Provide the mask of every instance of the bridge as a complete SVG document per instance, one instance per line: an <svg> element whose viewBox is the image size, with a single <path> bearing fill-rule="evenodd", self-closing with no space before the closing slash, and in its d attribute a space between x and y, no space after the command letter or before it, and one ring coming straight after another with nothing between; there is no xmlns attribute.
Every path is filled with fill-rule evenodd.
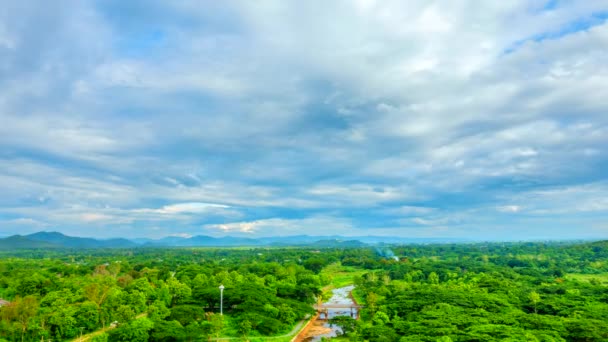
<svg viewBox="0 0 608 342"><path fill-rule="evenodd" d="M359 309L365 307L361 305L351 304L315 304L314 307L318 311L326 309Z"/></svg>
<svg viewBox="0 0 608 342"><path fill-rule="evenodd" d="M349 310L352 318L359 319L359 309L365 306L354 304L340 304L336 303L334 304L314 304L314 308L318 313L318 320L329 320L329 309L342 309Z"/></svg>

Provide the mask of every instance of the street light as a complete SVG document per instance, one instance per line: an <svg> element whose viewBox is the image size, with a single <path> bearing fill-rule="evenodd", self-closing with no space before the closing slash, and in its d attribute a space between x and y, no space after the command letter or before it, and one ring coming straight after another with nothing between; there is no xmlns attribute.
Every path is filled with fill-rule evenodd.
<svg viewBox="0 0 608 342"><path fill-rule="evenodd" d="M224 316L223 315L223 291L225 287L224 287L222 283L219 287L220 291L220 315Z"/></svg>

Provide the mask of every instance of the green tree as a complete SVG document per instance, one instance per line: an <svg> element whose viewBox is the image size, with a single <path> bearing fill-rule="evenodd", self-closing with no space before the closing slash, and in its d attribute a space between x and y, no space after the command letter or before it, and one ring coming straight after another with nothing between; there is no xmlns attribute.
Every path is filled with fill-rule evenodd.
<svg viewBox="0 0 608 342"><path fill-rule="evenodd" d="M534 309L535 315L537 312L537 305L540 301L540 296L537 292L533 291L529 293L528 298L532 304L534 305Z"/></svg>
<svg viewBox="0 0 608 342"><path fill-rule="evenodd" d="M105 327L106 322L105 315L102 315L102 305L105 303L113 288L113 279L99 275L95 277L94 282L84 286L84 296L90 301L96 304L98 312L98 316L101 321L103 327Z"/></svg>
<svg viewBox="0 0 608 342"><path fill-rule="evenodd" d="M148 318L155 322L158 321L162 320L169 316L171 312L165 305L162 301L156 301L148 307Z"/></svg>
<svg viewBox="0 0 608 342"><path fill-rule="evenodd" d="M204 330L203 324L208 322L204 322L198 323L200 322L193 321L188 324L184 329L184 334L183 336L185 340L190 341L200 341L200 338L206 336Z"/></svg>
<svg viewBox="0 0 608 342"><path fill-rule="evenodd" d="M336 316L328 320L330 324L334 324L341 328L343 334L348 334L356 331L356 320L349 316Z"/></svg>
<svg viewBox="0 0 608 342"><path fill-rule="evenodd" d="M103 333L96 335L92 337L91 337L90 341L93 342L108 342L108 334L104 333Z"/></svg>
<svg viewBox="0 0 608 342"><path fill-rule="evenodd" d="M178 321L172 320L174 321L159 321L154 323L154 327L150 335L154 341L179 341L185 339L185 332L183 327Z"/></svg>
<svg viewBox="0 0 608 342"><path fill-rule="evenodd" d="M278 309L279 309L278 315L278 319L283 322L287 324L293 324L297 318L297 315L292 308L292 307L286 304L281 304Z"/></svg>
<svg viewBox="0 0 608 342"><path fill-rule="evenodd" d="M172 277L167 283L170 293L172 297L172 301L171 306L187 301L191 297L192 293L191 289L188 285L180 283L179 281Z"/></svg>
<svg viewBox="0 0 608 342"><path fill-rule="evenodd" d="M115 316L114 316L119 323L126 323L132 320L136 317L136 314L132 307L128 305L120 305L116 311Z"/></svg>
<svg viewBox="0 0 608 342"><path fill-rule="evenodd" d="M11 303L2 308L2 319L18 324L22 341L24 340L26 331L32 320L37 313L39 305L38 302L34 296L28 296L24 298L18 297Z"/></svg>
<svg viewBox="0 0 608 342"><path fill-rule="evenodd" d="M98 326L99 320L99 314L98 307L96 303L89 301L87 301L80 304L76 313L75 317L77 322L76 324L80 327L84 327L88 331L94 330Z"/></svg>
<svg viewBox="0 0 608 342"><path fill-rule="evenodd" d="M323 268L328 263L326 259L319 257L312 257L308 259L307 259L303 264L305 268L310 270L314 272L315 273L319 273Z"/></svg>
<svg viewBox="0 0 608 342"><path fill-rule="evenodd" d="M129 323L124 324L120 324L117 328L109 331L109 341L112 342L116 341L119 342L147 342L149 338L149 333L154 325L152 321L144 317L135 320Z"/></svg>
<svg viewBox="0 0 608 342"><path fill-rule="evenodd" d="M373 292L371 292L367 294L366 298L366 302L367 306L372 314L373 315L376 311L377 304L378 300L378 296Z"/></svg>
<svg viewBox="0 0 608 342"><path fill-rule="evenodd" d="M373 321L374 325L384 325L388 323L389 323L390 319L388 315L385 312L379 311L377 312L376 312L373 318Z"/></svg>
<svg viewBox="0 0 608 342"><path fill-rule="evenodd" d="M252 329L252 325L250 321L246 319L243 320L242 320L238 323L238 327L237 329L240 336L248 336L250 333Z"/></svg>
<svg viewBox="0 0 608 342"><path fill-rule="evenodd" d="M49 315L48 322L54 334L57 339L62 339L76 336L79 332L77 321L75 317L76 313L76 307L67 305L69 306L63 306L55 307L53 312Z"/></svg>
<svg viewBox="0 0 608 342"><path fill-rule="evenodd" d="M206 316L206 314L200 306L194 305L178 305L170 309L171 313L169 317L172 320L176 320L180 322L184 326L193 321L203 320Z"/></svg>
<svg viewBox="0 0 608 342"><path fill-rule="evenodd" d="M435 284L433 285L439 284L439 277L436 272L431 272L428 276L427 280L429 284Z"/></svg>
<svg viewBox="0 0 608 342"><path fill-rule="evenodd" d="M106 268L109 273L112 277L116 278L117 276L120 272L121 268L121 264L116 262L115 262L113 263L112 263Z"/></svg>
<svg viewBox="0 0 608 342"><path fill-rule="evenodd" d="M224 318L222 315L211 313L207 313L207 319L211 324L211 334L217 336L215 337L219 337L219 332L223 329L224 325Z"/></svg>

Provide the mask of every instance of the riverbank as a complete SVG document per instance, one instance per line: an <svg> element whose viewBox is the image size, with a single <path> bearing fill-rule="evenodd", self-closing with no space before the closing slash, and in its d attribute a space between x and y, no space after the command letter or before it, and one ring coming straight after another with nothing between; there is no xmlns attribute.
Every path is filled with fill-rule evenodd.
<svg viewBox="0 0 608 342"><path fill-rule="evenodd" d="M298 342L313 342L320 341L323 337L327 338L336 337L342 333L341 329L337 326L330 325L327 319L339 316L351 316L358 317L358 309L352 310L352 308L357 305L352 296L354 285L350 285L331 290L332 295L330 299L321 304L329 307L325 309L327 317L324 314L322 320L319 313L294 340Z"/></svg>
<svg viewBox="0 0 608 342"><path fill-rule="evenodd" d="M343 266L340 262L336 262L327 266L321 271L320 275L327 280L327 287L332 288L338 288L350 285L355 284L355 277L361 277L369 271L358 267L350 266Z"/></svg>
<svg viewBox="0 0 608 342"><path fill-rule="evenodd" d="M316 315L309 320L306 324L299 332L296 336L292 338L290 342L303 342L305 337L310 333L314 325L314 322L318 320L319 314L317 313Z"/></svg>

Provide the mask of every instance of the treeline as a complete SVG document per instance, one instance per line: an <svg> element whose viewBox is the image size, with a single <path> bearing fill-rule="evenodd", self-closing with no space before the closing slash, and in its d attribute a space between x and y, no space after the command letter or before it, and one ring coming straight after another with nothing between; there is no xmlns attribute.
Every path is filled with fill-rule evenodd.
<svg viewBox="0 0 608 342"><path fill-rule="evenodd" d="M335 260L339 253L328 253L319 265L320 256L308 250L270 249L249 250L183 249L155 250L134 251L55 251L51 252L31 251L19 252L18 257L5 255L0 261L0 297L11 302L0 309L0 339L11 341L67 340L106 327L114 327L94 339L101 341L181 341L196 340L227 333L234 336L253 335L271 335L289 331L295 323L313 312L311 306L319 292L323 282L316 273L325 263ZM225 286L223 303L225 316L220 316L220 283Z"/></svg>
<svg viewBox="0 0 608 342"><path fill-rule="evenodd" d="M379 263L377 268L356 279L356 295L366 302L361 322L354 322L346 318L339 319L337 323L347 328L349 340L357 341L608 341L608 286L604 282L608 275L608 244L604 242L581 244L562 244L528 243L413 246L394 247L393 251L400 257L399 262L387 259Z"/></svg>
<svg viewBox="0 0 608 342"><path fill-rule="evenodd" d="M312 306L324 286L331 282L321 272L326 266L337 263L356 270L354 297L365 305L359 322L345 316L333 320L345 330L344 340L363 341L608 341L608 242L591 243L504 243L385 246L345 249L264 248L248 249L168 249L49 251L34 250L0 254L0 297L11 303L0 308L0 340L16 341L69 340L91 331L112 327L93 337L94 341L192 341L221 336L268 336L285 334L300 320L312 313ZM224 285L224 316L219 316L220 284Z"/></svg>

